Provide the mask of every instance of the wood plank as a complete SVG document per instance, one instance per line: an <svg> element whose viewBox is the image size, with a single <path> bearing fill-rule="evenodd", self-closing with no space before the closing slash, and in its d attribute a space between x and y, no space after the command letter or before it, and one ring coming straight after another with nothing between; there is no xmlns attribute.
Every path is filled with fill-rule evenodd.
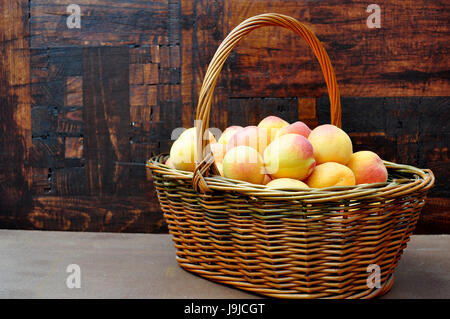
<svg viewBox="0 0 450 319"><path fill-rule="evenodd" d="M182 22L181 37L182 37L181 46L181 74L182 108L181 112L182 114L182 127L189 127L193 125L195 116L193 111L195 103L195 98L194 93L195 88L193 82L193 76L192 72L193 68L192 60L193 50L192 44L193 32L192 26L194 1L181 1Z"/></svg>
<svg viewBox="0 0 450 319"><path fill-rule="evenodd" d="M65 90L66 88L64 95L65 98L64 105L67 106L71 107L76 106L81 106L83 102L82 87L82 77L80 76L74 76L70 77L66 77L65 82Z"/></svg>
<svg viewBox="0 0 450 319"><path fill-rule="evenodd" d="M167 226L160 211L159 206L155 198L146 196L142 197L130 196L126 197L112 196L104 196L100 197L96 196L40 196L33 199L33 210L29 215L30 226L23 228L28 229L63 230L70 231L93 231L116 232L150 232L154 233L167 232Z"/></svg>
<svg viewBox="0 0 450 319"><path fill-rule="evenodd" d="M242 99L237 98L233 99L230 99L228 111L227 112L229 121L226 126L237 125L244 126L253 125L257 125L261 120L267 116L272 115L278 116L289 122L295 122L299 118L297 105L298 105L297 98L264 98Z"/></svg>
<svg viewBox="0 0 450 319"><path fill-rule="evenodd" d="M65 142L63 137L57 136L43 136L41 137L35 137L32 141L33 145L30 151L30 159L32 163L33 168L60 168L65 166Z"/></svg>
<svg viewBox="0 0 450 319"><path fill-rule="evenodd" d="M84 110L83 119L86 124L84 134L84 147L86 175L86 180L88 195L119 194L128 188L128 167L118 166L117 162L130 162L130 135L129 131L130 125L130 102L128 85L129 65L128 47L101 47L97 48L83 48L83 100Z"/></svg>
<svg viewBox="0 0 450 319"><path fill-rule="evenodd" d="M69 2L61 0L31 0L30 5L30 22L31 32L30 45L34 48L77 46L101 46L106 45L110 46L136 44L136 43L149 45L154 44L169 44L169 13L168 0L154 1L112 1L103 0L99 1L81 0L76 2L81 11L81 22L80 28L67 28L66 21L69 16L67 9Z"/></svg>
<svg viewBox="0 0 450 319"><path fill-rule="evenodd" d="M182 47L182 72L181 76L183 109L183 127L192 127L194 122L199 92L207 67L219 44L226 36L224 27L225 19L223 10L224 6L224 0L215 1L197 0L192 2L186 1L182 1L182 18L183 22L182 31L183 46ZM228 79L226 67L217 83L211 114L211 121L210 126L217 127L221 129L225 129L228 121L226 111L228 103L227 99L229 87L227 83Z"/></svg>
<svg viewBox="0 0 450 319"><path fill-rule="evenodd" d="M450 197L431 197L428 198L418 221L417 226L414 232L416 234L448 234L450 231L450 221L449 217L450 213Z"/></svg>
<svg viewBox="0 0 450 319"><path fill-rule="evenodd" d="M1 112L0 119L0 225L6 226L26 222L26 217L31 208L31 199L32 172L29 160L29 149L31 145L31 100L30 87L26 84L30 83L30 62L28 46L28 1L0 1L0 108Z"/></svg>
<svg viewBox="0 0 450 319"><path fill-rule="evenodd" d="M65 140L65 148L64 146L65 152L65 158L82 158L83 156L83 137L66 137Z"/></svg>
<svg viewBox="0 0 450 319"><path fill-rule="evenodd" d="M306 1L284 0L276 2L276 6L269 0L256 1L228 0L225 4L224 15L227 19L225 35L246 18L260 13L273 11L295 17L309 26L325 46L335 69L342 96L447 96L450 89L450 62L447 57L450 52L448 37L450 30L450 12L444 3L412 0L404 1L383 0L376 2L381 8L381 29L369 29L365 23L369 15L366 10L368 4L355 0L335 1L337 0ZM235 55L231 62L231 87L232 97L257 97L318 96L327 94L320 68L311 51L299 37L292 32L278 27L268 27L252 31L235 49Z"/></svg>

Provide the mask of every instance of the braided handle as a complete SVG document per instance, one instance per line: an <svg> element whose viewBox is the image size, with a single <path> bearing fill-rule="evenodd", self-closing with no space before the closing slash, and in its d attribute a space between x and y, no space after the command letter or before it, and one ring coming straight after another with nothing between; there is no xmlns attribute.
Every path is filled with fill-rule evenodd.
<svg viewBox="0 0 450 319"><path fill-rule="evenodd" d="M252 17L244 21L232 30L219 46L210 63L206 72L200 92L197 108L196 123L196 149L195 156L196 168L193 175L193 183L194 189L203 193L210 190L203 176L207 176L211 165L214 173L218 174L217 168L214 164L214 159L209 149L205 149L208 143L207 139L202 138L209 125L210 110L212 99L218 76L225 62L232 50L242 38L255 29L265 26L278 26L289 29L295 32L303 38L313 51L320 65L328 88L328 92L330 100L331 118L331 124L341 127L341 113L340 96L334 71L328 56L325 50L320 42L310 29L296 19L285 15L274 13L268 13Z"/></svg>

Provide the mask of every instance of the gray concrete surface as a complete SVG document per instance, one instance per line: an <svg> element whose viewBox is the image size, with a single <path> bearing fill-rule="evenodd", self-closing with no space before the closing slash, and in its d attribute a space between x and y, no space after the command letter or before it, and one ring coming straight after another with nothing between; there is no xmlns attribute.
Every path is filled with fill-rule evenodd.
<svg viewBox="0 0 450 319"><path fill-rule="evenodd" d="M215 283L185 271L179 267L175 259L175 252L170 235L65 232L7 230L0 230L0 298L193 298L221 298L225 299L254 298L260 297L230 287ZM395 282L392 290L382 298L450 298L450 235L417 235L412 237L395 273ZM70 264L78 264L81 271L80 288L68 288L65 280L74 273L66 271Z"/></svg>

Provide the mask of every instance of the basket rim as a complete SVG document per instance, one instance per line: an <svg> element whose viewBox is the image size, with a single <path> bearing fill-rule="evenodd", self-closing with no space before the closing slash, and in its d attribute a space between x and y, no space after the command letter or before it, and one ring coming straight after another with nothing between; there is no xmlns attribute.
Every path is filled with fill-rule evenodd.
<svg viewBox="0 0 450 319"><path fill-rule="evenodd" d="M272 189L265 185L255 184L243 181L231 179L216 175L204 177L209 186L212 191L236 192L257 197L263 197L268 200L301 200L308 203L313 203L345 200L348 199L372 199L391 198L408 195L420 191L427 191L433 186L435 179L433 172L429 169L421 169L410 165L400 164L383 160L387 169L405 175L410 174L412 178L395 178L390 181L384 183L362 184L351 186L337 186L325 188L311 188L302 190ZM146 163L146 167L153 172L160 174L165 178L169 180L192 180L194 172L184 171L173 168L171 168L163 163L169 154L164 153L151 157Z"/></svg>

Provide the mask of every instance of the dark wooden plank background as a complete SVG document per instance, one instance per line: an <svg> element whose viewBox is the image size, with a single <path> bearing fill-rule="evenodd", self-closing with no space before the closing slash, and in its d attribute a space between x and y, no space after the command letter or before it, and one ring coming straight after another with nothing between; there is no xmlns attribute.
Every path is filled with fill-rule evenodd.
<svg viewBox="0 0 450 319"><path fill-rule="evenodd" d="M381 8L381 29L369 29L366 24L368 2L354 0L284 1L194 0L129 1L81 0L75 2L81 7L81 29L69 29L66 24L68 2L59 0L13 0L0 3L0 228L102 231L121 232L168 232L143 164L150 156L170 150L170 134L175 127L192 127L199 89L207 66L218 45L231 29L247 17L264 12L280 12L296 17L312 28L327 50L335 68L342 95L343 128L351 134L356 150L370 149L379 153L384 159L432 169L437 178L415 233L450 233L449 143L450 41L450 3L446 1L376 1ZM270 27L256 30L240 43L225 65L217 85L210 125L223 129L230 124L251 125L270 113L292 122L300 118L312 127L329 122L329 103L319 66L305 44L292 33L283 29Z"/></svg>

